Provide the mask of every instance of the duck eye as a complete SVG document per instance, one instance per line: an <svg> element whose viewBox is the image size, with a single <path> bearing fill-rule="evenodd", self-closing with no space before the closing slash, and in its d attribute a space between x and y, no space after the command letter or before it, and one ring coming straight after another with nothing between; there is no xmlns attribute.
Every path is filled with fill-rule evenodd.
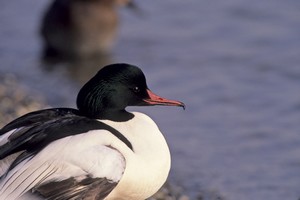
<svg viewBox="0 0 300 200"><path fill-rule="evenodd" d="M136 86L136 87L133 88L133 92L136 93L140 92L140 88Z"/></svg>

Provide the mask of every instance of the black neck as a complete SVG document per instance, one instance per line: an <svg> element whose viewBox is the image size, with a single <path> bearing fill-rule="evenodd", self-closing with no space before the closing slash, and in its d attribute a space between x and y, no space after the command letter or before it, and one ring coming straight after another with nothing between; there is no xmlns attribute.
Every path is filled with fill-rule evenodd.
<svg viewBox="0 0 300 200"><path fill-rule="evenodd" d="M119 122L127 121L133 118L134 116L133 114L128 112L125 110L113 110L105 109L107 110L103 110L97 113L88 113L80 112L84 115L90 118L93 118L103 120L109 120Z"/></svg>
<svg viewBox="0 0 300 200"><path fill-rule="evenodd" d="M120 122L127 121L133 118L134 116L133 114L128 112L125 110L106 110L97 117L100 119L104 119Z"/></svg>

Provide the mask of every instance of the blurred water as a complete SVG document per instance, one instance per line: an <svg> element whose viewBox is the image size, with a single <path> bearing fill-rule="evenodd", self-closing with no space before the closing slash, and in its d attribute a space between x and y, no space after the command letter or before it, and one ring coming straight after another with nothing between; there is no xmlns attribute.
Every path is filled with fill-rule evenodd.
<svg viewBox="0 0 300 200"><path fill-rule="evenodd" d="M279 200L296 199L300 197L300 95L299 91L300 75L300 1L292 0L281 1L277 0L253 1L231 0L224 1L214 0L158 1L158 0L137 2L144 15L137 15L125 9L121 10L122 23L118 40L111 59L112 62L127 62L141 66L146 74L150 88L158 94L185 102L187 106L186 112L175 108L133 108L147 113L156 120L166 136L172 152L173 160L171 180L180 185L193 197L202 192L216 191L224 197L231 200L251 199L262 200L266 199ZM97 69L94 65L75 68L60 66L50 70L42 65L39 59L41 46L37 32L41 14L49 2L45 0L31 0L23 1L12 0L0 2L0 73L15 73L22 83L32 91L44 94L51 106L74 106L76 93L82 82ZM83 78L75 75L86 73Z"/></svg>

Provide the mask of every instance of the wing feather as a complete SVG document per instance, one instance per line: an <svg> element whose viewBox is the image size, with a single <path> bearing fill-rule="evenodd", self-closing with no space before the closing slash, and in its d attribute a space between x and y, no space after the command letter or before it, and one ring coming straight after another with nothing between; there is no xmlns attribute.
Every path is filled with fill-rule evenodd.
<svg viewBox="0 0 300 200"><path fill-rule="evenodd" d="M98 199L96 200L104 199L115 187L118 184L105 178L94 178L87 176L82 180L79 181L75 178L71 178L58 182L53 182L46 184L34 189L37 194L42 197L47 199L52 200L79 199L87 200Z"/></svg>
<svg viewBox="0 0 300 200"><path fill-rule="evenodd" d="M99 146L100 143L95 146L86 146L82 151L72 148L72 144L67 145L70 138L77 138L77 142L81 144L82 137L86 137L88 141L93 141L93 138L98 138L106 134L112 134L122 141L132 150L131 143L118 131L104 123L80 115L76 109L59 108L61 109L50 109L29 113L15 120L3 127L0 131L0 199L16 199L23 195L35 197L38 196L44 199L54 200L77 199L84 199L88 200L105 198L117 184L123 174L125 167L125 159L117 150L109 146ZM97 130L92 137L89 134L91 130ZM59 158L54 157L61 154L66 155ZM72 153L71 159L69 157L71 151Z"/></svg>
<svg viewBox="0 0 300 200"><path fill-rule="evenodd" d="M96 132L61 139L52 143L36 155L27 158L17 165L0 180L0 199L16 199L25 194L28 195L30 192L33 196L37 195L43 199L55 200L76 199L100 199L110 193L121 178L125 169L125 160L122 154L112 147L103 145L92 140L92 147L90 144L77 148L80 145L85 144L85 141L89 141L95 137L99 137ZM108 131L101 131L108 133Z"/></svg>

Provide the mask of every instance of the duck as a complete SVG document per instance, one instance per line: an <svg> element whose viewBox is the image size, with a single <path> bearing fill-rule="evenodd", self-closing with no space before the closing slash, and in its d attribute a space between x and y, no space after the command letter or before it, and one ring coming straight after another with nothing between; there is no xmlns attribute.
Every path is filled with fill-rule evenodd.
<svg viewBox="0 0 300 200"><path fill-rule="evenodd" d="M65 107L55 108L49 108L28 113L12 121L0 129L0 200L7 200L89 200L143 200L149 198L159 190L167 179L171 165L171 157L168 145L157 124L146 114L134 111L130 112L125 109L130 106L175 106L185 108L185 104L179 101L164 98L154 93L148 88L145 76L141 69L137 66L125 63L116 63L101 68L79 91L76 102L78 109Z"/></svg>
<svg viewBox="0 0 300 200"><path fill-rule="evenodd" d="M54 0L46 10L42 18L40 28L40 33L43 45L43 51L42 58L46 60L57 59L67 60L84 59L91 57L95 57L98 55L105 55L111 52L117 33L119 21L118 13L117 11L119 7L126 6L130 8L136 8L136 7L132 0Z"/></svg>

